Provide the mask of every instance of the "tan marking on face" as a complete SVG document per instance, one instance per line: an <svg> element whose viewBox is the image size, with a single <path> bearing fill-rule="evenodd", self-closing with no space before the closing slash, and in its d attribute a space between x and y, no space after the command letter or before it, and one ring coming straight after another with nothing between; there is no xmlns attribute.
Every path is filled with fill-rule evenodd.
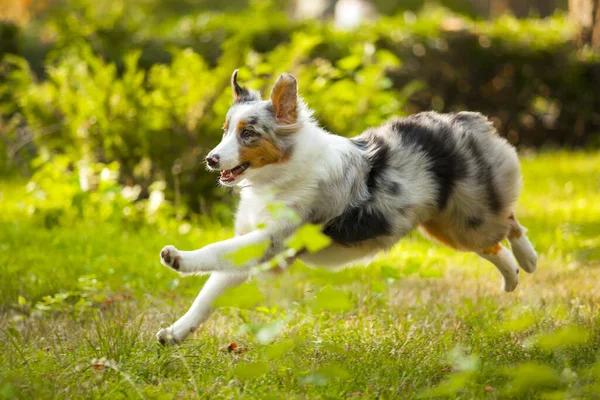
<svg viewBox="0 0 600 400"><path fill-rule="evenodd" d="M457 243L449 236L444 228L444 224L434 220L430 220L420 225L420 226L424 234L434 240L438 242L454 249L457 249L458 247Z"/></svg>
<svg viewBox="0 0 600 400"><path fill-rule="evenodd" d="M239 121L236 127L237 132L242 132L244 128L246 128L248 124L247 121L242 120L240 121Z"/></svg>
<svg viewBox="0 0 600 400"><path fill-rule="evenodd" d="M484 250L483 253L487 255L496 255L502 250L502 246L498 243L493 246L489 248Z"/></svg>
<svg viewBox="0 0 600 400"><path fill-rule="evenodd" d="M271 164L288 161L289 155L285 154L282 150L276 146L270 141L265 138L258 138L253 142L251 146L242 146L240 150L240 163L250 163L251 167L258 168Z"/></svg>
<svg viewBox="0 0 600 400"><path fill-rule="evenodd" d="M228 131L229 125L229 120L226 120L223 126L223 130L226 132Z"/></svg>

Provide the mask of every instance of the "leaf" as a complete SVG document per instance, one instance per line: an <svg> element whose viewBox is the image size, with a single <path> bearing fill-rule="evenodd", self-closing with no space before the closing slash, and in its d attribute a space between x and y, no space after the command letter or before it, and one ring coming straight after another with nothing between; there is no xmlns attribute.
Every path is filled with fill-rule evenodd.
<svg viewBox="0 0 600 400"><path fill-rule="evenodd" d="M358 55L350 55L341 59L337 62L337 66L341 69L348 71L351 71L357 68L361 65L362 61L361 57Z"/></svg>
<svg viewBox="0 0 600 400"><path fill-rule="evenodd" d="M351 376L349 372L340 365L335 363L330 364L318 369L317 373L330 379L336 378L343 379L349 379Z"/></svg>
<svg viewBox="0 0 600 400"><path fill-rule="evenodd" d="M556 387L560 382L558 374L553 369L546 365L530 362L512 367L508 367L503 370L504 374L512 377L512 381L507 386L507 394L512 395L517 395L522 394L530 390L545 387Z"/></svg>
<svg viewBox="0 0 600 400"><path fill-rule="evenodd" d="M300 222L300 218L298 214L295 210L281 202L272 202L267 205L267 209L275 221L286 220L297 223Z"/></svg>
<svg viewBox="0 0 600 400"><path fill-rule="evenodd" d="M421 264L414 262L412 262L402 270L402 274L405 275L411 275L416 273L420 271L422 266L421 265Z"/></svg>
<svg viewBox="0 0 600 400"><path fill-rule="evenodd" d="M288 321L285 319L280 319L268 324L248 324L244 325L243 330L245 331L249 331L254 334L259 343L264 344L270 343L279 333L283 328Z"/></svg>
<svg viewBox="0 0 600 400"><path fill-rule="evenodd" d="M460 345L455 347L450 351L449 356L449 360L452 364L455 370L463 372L474 372L478 370L479 364L479 356L472 354L467 354L464 348Z"/></svg>
<svg viewBox="0 0 600 400"><path fill-rule="evenodd" d="M301 227L290 237L286 240L285 244L290 248L297 250L305 249L312 253L316 252L328 246L331 242L330 238L321 232L321 226L314 224L306 224Z"/></svg>
<svg viewBox="0 0 600 400"><path fill-rule="evenodd" d="M255 283L248 283L229 289L215 301L215 305L218 307L232 307L244 309L252 308L253 307L264 300L264 296Z"/></svg>
<svg viewBox="0 0 600 400"><path fill-rule="evenodd" d="M557 348L583 345L588 342L591 336L587 330L572 326L564 328L548 334L538 335L531 338L530 344L534 345L542 349L548 350L552 350Z"/></svg>
<svg viewBox="0 0 600 400"><path fill-rule="evenodd" d="M467 386L473 375L471 372L462 372L451 376L447 379L443 381L438 385L432 388L428 389L421 393L421 397L427 397L425 398L434 397L456 397L457 394Z"/></svg>
<svg viewBox="0 0 600 400"><path fill-rule="evenodd" d="M535 316L531 314L524 314L517 318L505 320L498 328L498 331L505 333L514 332L518 332L523 331L535 324Z"/></svg>
<svg viewBox="0 0 600 400"><path fill-rule="evenodd" d="M18 303L20 306L24 306L28 304L27 300L22 296L20 294L18 297Z"/></svg>
<svg viewBox="0 0 600 400"><path fill-rule="evenodd" d="M382 266L381 269L382 275L386 278L393 281L400 279L400 275L399 271L395 268L387 266Z"/></svg>
<svg viewBox="0 0 600 400"><path fill-rule="evenodd" d="M267 240L267 241L256 244L250 245L245 246L232 253L227 254L226 258L232 260L235 266L241 266L245 265L251 261L255 261L259 259L264 255L265 251L271 242Z"/></svg>
<svg viewBox="0 0 600 400"><path fill-rule="evenodd" d="M327 310L331 312L341 312L351 310L354 306L354 302L350 299L348 293L335 289L331 287L327 287L318 294L312 304L312 311L318 313Z"/></svg>
<svg viewBox="0 0 600 400"><path fill-rule="evenodd" d="M240 364L236 366L233 370L233 374L238 377L242 379L250 379L258 377L267 373L270 369L269 365L264 361L259 361L257 362Z"/></svg>
<svg viewBox="0 0 600 400"><path fill-rule="evenodd" d="M377 61L378 65L382 65L388 67L397 67L401 65L401 61L395 54L388 50L382 49L376 50Z"/></svg>
<svg viewBox="0 0 600 400"><path fill-rule="evenodd" d="M270 360L280 359L295 346L295 342L290 339L285 339L271 345L263 349L263 353L266 358Z"/></svg>
<svg viewBox="0 0 600 400"><path fill-rule="evenodd" d="M381 281L377 280L373 280L370 284L370 289L372 293L382 293L386 291L386 284Z"/></svg>
<svg viewBox="0 0 600 400"><path fill-rule="evenodd" d="M321 386L325 385L328 381L328 378L324 376L317 374L307 374L309 375L305 375L300 378L300 382L305 385L310 385Z"/></svg>

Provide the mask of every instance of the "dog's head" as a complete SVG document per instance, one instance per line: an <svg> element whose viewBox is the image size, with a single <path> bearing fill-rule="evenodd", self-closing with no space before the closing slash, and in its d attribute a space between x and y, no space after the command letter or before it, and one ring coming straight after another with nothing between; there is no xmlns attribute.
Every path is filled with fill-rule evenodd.
<svg viewBox="0 0 600 400"><path fill-rule="evenodd" d="M221 141L206 157L206 162L209 169L221 171L220 184L231 187L243 179L259 172L261 168L271 165L286 162L292 151L293 140L292 135L299 130L301 125L301 102L298 98L297 83L296 79L290 74L282 74L276 82L271 92L269 100L261 100L260 93L244 88L237 83L237 70L232 73L231 82L233 97L233 103L227 114L223 129L223 137Z"/></svg>

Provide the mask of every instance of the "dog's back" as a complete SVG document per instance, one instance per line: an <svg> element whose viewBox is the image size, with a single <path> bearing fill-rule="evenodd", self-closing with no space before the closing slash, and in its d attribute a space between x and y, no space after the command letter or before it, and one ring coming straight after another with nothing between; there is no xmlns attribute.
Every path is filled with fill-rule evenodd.
<svg viewBox="0 0 600 400"><path fill-rule="evenodd" d="M515 205L521 185L520 167L515 149L504 139L498 136L491 123L482 114L469 112L450 114L426 112L404 118L394 119L379 127L370 129L352 140L362 151L367 160L368 170L365 175L356 177L366 188L368 195L360 204L349 207L340 215L327 222L324 232L336 242L348 248L361 248L368 252L389 247L411 230L417 227L428 237L457 250L474 252L496 264L504 275L515 281L504 286L508 291L516 286L516 267L509 262L506 250L499 243L508 237L519 264L527 271L535 270L536 254L515 217ZM340 191L333 185L328 190Z"/></svg>
<svg viewBox="0 0 600 400"><path fill-rule="evenodd" d="M440 114L428 112L391 122L388 126L398 139L398 152L391 157L402 157L411 152L413 157L425 159L429 178L435 188L430 194L435 206L430 208L431 214L422 216L427 220L419 220L422 230L439 241L456 249L473 251L487 248L501 241L509 231L509 216L513 214L521 183L519 162L514 148L498 135L488 120L479 113L462 112L455 114ZM412 181L419 187L422 179Z"/></svg>

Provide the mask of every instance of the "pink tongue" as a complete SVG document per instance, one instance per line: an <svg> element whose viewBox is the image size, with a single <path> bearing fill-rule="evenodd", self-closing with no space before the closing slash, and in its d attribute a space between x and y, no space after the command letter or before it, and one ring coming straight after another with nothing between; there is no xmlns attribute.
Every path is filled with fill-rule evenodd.
<svg viewBox="0 0 600 400"><path fill-rule="evenodd" d="M233 177L233 173L230 171L223 171L221 174L221 178L227 180L232 178Z"/></svg>

